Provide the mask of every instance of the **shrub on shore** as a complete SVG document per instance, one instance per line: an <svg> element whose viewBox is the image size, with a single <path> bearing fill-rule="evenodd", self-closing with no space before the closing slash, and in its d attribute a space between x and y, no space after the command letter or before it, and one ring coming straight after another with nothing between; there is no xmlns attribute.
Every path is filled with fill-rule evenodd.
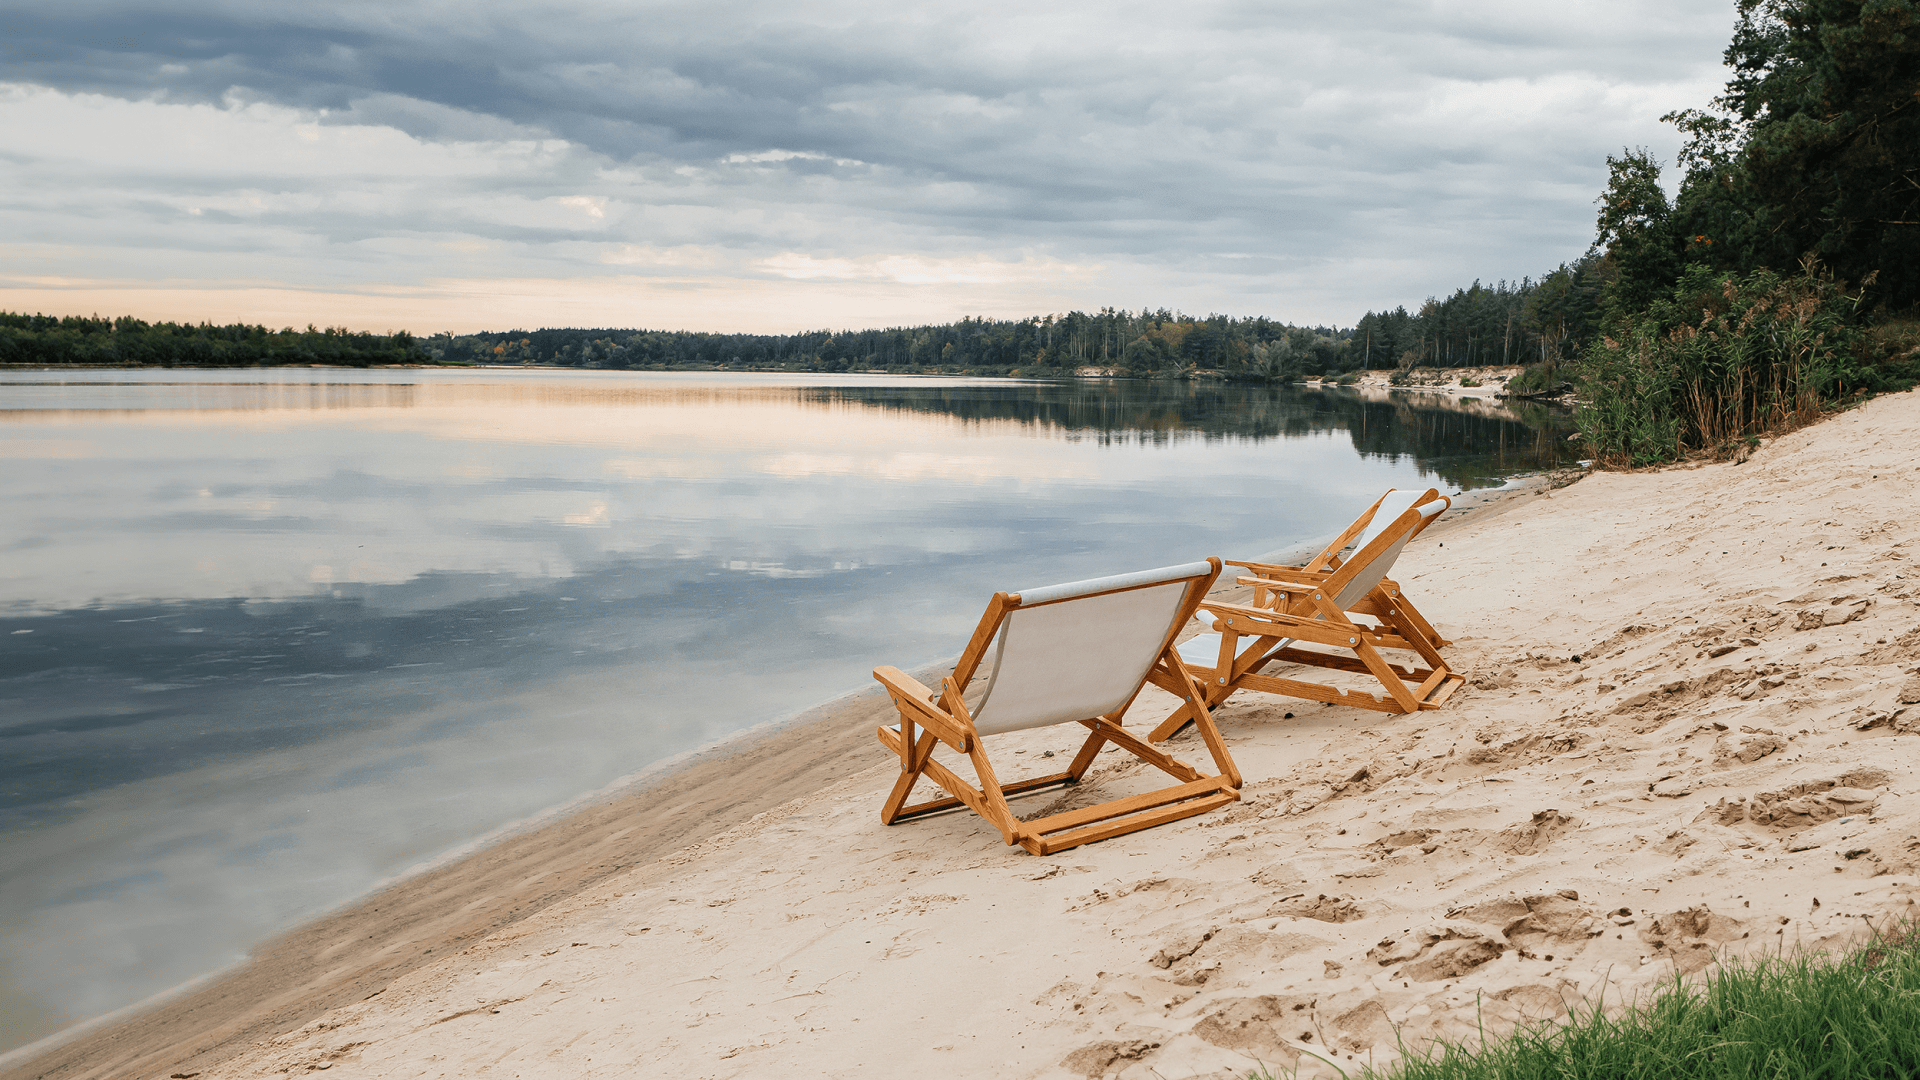
<svg viewBox="0 0 1920 1080"><path fill-rule="evenodd" d="M1913 384L1914 365L1901 358L1873 355L1858 316L1859 298L1809 258L1796 275L1781 275L1764 268L1742 275L1697 265L1687 269L1669 294L1635 316L1621 320L1590 350L1583 368L1582 405L1577 414L1582 433L1599 459L1618 465L1643 465L1671 460L1697 451L1728 452L1747 437L1780 432L1813 420L1829 403L1855 392L1906 388Z"/></svg>

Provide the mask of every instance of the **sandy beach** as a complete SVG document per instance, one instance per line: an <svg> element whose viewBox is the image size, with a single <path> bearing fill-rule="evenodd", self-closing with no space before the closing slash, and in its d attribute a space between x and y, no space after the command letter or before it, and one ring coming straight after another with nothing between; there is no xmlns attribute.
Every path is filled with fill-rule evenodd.
<svg viewBox="0 0 1920 1080"><path fill-rule="evenodd" d="M1570 486L1464 499L1403 555L1394 575L1453 644L1445 652L1470 681L1443 709L1403 717L1243 693L1217 716L1248 784L1228 809L1044 858L1024 854L970 813L882 827L877 810L897 768L871 731L891 710L875 691L841 700L807 721L750 738L396 887L266 947L241 971L8 1068L7 1077L525 1077L741 1076L1234 1077L1262 1065L1312 1075L1391 1061L1400 1042L1474 1038L1597 1000L1643 999L1673 977L1741 952L1835 945L1911 911L1920 860L1920 578L1917 574L1920 394L1889 396L1766 444L1745 463L1592 475ZM1035 815L1153 780L1108 756L1080 792L1043 794L1014 805ZM997 738L995 756L1010 773L1072 737L1034 731ZM1174 703L1150 690L1129 721L1150 728ZM1177 756L1205 760L1190 732L1170 740Z"/></svg>
<svg viewBox="0 0 1920 1080"><path fill-rule="evenodd" d="M1354 386L1362 391L1444 396L1448 397L1492 401L1505 394L1507 383L1525 370L1523 366L1492 366L1456 368L1418 368L1409 373L1413 379L1402 385L1395 385L1392 381L1396 373L1376 370L1363 371Z"/></svg>

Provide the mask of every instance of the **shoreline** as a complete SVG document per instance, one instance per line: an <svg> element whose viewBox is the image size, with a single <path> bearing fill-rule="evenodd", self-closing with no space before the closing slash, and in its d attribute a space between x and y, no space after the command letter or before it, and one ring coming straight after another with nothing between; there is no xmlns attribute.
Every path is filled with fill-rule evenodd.
<svg viewBox="0 0 1920 1080"><path fill-rule="evenodd" d="M1433 374L1437 381L1405 385L1391 384L1392 370L1359 368L1360 380L1350 384L1338 384L1331 375L1277 382L1228 379L1215 370L1201 371L1174 377L1109 374L1086 370L1037 374L901 371L874 369L827 371L807 369L710 367L606 368L551 364L495 364L452 362L397 364L334 364L316 363L231 365L89 364L0 364L0 372L325 370L330 371L418 370L483 371L535 371L577 373L660 374L738 374L876 376L911 378L956 378L1002 380L1014 382L1098 381L1185 382L1208 385L1245 386L1289 386L1320 389L1349 389L1430 393L1492 401L1501 400L1499 385L1523 370L1525 365L1457 368L1421 368ZM1485 385L1466 387L1461 381L1470 377L1483 379Z"/></svg>
<svg viewBox="0 0 1920 1080"><path fill-rule="evenodd" d="M434 858L250 950L247 957L146 999L0 1055L0 1077L62 1078L200 1070L227 1059L268 1034L299 1027L331 1009L376 997L390 984L476 937L497 932L620 874L695 845L885 759L871 728L892 718L892 706L877 684L858 688L781 720L769 721L661 762ZM1445 535L1468 520L1502 513L1545 488L1544 476L1512 477L1504 486L1463 492L1427 535ZM1283 549L1247 555L1261 561L1305 559L1332 535ZM1215 598L1242 598L1251 592L1227 579L1211 590ZM936 680L951 670L952 659L913 672Z"/></svg>
<svg viewBox="0 0 1920 1080"><path fill-rule="evenodd" d="M1403 716L1244 693L1215 713L1246 782L1237 805L1045 858L1010 849L974 815L958 812L884 829L875 812L898 767L852 732L843 776L688 846L594 883L392 979L381 993L239 1046L223 1063L184 1046L166 1070L225 1080L328 1069L349 1077L661 1075L743 1080L768 1073L879 1078L926 1071L980 1077L1243 1080L1258 1064L1315 1075L1391 1063L1403 1048L1497 1036L1594 1001L1642 1000L1726 957L1842 948L1920 907L1920 526L1890 509L1920 500L1920 394L1887 395L1765 444L1749 460L1535 483L1533 497L1469 506L1406 552L1393 575L1451 643L1442 649L1468 681L1442 709ZM1121 756L1097 762L1083 789L1016 800L1016 812L1049 814L1153 784ZM1069 737L1044 730L995 736L995 760L1012 780ZM1141 695L1134 719L1147 725L1179 704L1158 690ZM1168 740L1176 757L1206 756L1191 731Z"/></svg>

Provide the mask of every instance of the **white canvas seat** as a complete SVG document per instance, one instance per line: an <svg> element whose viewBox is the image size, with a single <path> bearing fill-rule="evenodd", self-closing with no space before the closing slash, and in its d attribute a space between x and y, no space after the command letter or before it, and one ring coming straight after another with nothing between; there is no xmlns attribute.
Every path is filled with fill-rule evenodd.
<svg viewBox="0 0 1920 1080"><path fill-rule="evenodd" d="M1465 679L1447 669L1430 626L1402 602L1386 576L1406 544L1451 504L1449 499L1430 489L1423 491L1390 491L1306 567L1271 567L1264 564L1240 564L1260 569L1239 581L1255 586L1255 603L1250 606L1204 602L1202 619L1212 619L1215 632L1187 640L1177 650L1193 673L1206 683L1209 707L1216 707L1238 690L1250 689L1395 713L1439 708ZM1265 675L1261 669L1276 661L1371 674L1385 695ZM1427 666L1394 666L1379 654L1382 649L1415 651ZM1186 722L1170 718L1150 735L1152 741L1164 740ZM1343 563L1338 554L1351 542L1353 553ZM1377 624L1355 622L1354 614L1371 616Z"/></svg>
<svg viewBox="0 0 1920 1080"><path fill-rule="evenodd" d="M901 723L879 727L878 737L901 758L901 773L881 812L887 824L966 805L999 828L1005 841L1041 855L1213 809L1237 799L1241 779L1211 720L1204 688L1187 669L1172 643L1220 572L1219 559L1201 562L1011 593L995 593L955 669L938 694L894 667L876 667L874 674L895 701ZM1164 790L1022 822L1007 808L1006 796L1079 782L1102 747L1111 742L1180 781ZM1058 724L1082 724L1090 733L1064 772L1002 784L998 781L984 742L989 736ZM1209 777L1136 737L1122 727L1123 716L1148 681L1183 700L1175 715L1199 725L1219 773ZM979 783L971 783L932 757L942 743L968 757ZM923 775L952 795L911 806L905 801ZM983 695L970 709L961 694L978 674L987 679Z"/></svg>

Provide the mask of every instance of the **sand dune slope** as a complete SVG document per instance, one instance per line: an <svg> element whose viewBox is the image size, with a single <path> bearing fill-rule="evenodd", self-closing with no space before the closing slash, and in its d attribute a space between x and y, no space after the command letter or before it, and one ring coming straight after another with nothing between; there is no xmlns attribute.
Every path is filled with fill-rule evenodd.
<svg viewBox="0 0 1920 1080"><path fill-rule="evenodd" d="M1892 396L1767 446L1745 464L1592 478L1558 491L1456 516L1402 558L1400 580L1446 634L1471 682L1446 709L1407 718L1244 695L1220 719L1248 782L1243 802L1214 814L1042 859L1006 847L979 819L961 814L885 829L876 814L893 768L876 742L871 767L700 845L601 885L205 1073L207 1079L312 1072L368 1077L1243 1076L1253 1067L1389 1061L1398 1038L1413 1044L1563 1013L1568 1002L1642 994L1726 951L1829 944L1909 911L1920 858L1920 396ZM1089 789L1103 796L1152 779L1108 756ZM1034 734L1003 738L1002 760L1028 762L1065 742ZM1171 709L1163 696L1135 715L1150 723ZM1204 761L1190 735L1173 745Z"/></svg>

